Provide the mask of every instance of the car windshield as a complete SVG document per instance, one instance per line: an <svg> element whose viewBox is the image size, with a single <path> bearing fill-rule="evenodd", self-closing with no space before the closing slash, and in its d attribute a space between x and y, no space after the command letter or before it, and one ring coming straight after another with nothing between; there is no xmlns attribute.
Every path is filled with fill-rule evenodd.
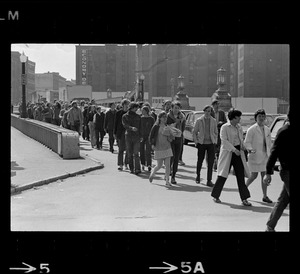
<svg viewBox="0 0 300 274"><path fill-rule="evenodd" d="M278 120L274 126L271 133L271 137L272 139L276 137L278 130L284 125L284 121L286 120L282 119L280 120Z"/></svg>

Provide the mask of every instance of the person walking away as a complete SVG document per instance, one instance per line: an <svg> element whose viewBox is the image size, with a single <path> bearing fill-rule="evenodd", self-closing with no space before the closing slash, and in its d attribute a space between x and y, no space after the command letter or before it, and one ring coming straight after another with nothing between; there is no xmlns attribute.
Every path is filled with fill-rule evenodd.
<svg viewBox="0 0 300 274"><path fill-rule="evenodd" d="M267 195L267 185L263 181L264 176L266 171L266 166L268 159L270 155L271 141L270 129L265 125L266 115L265 110L260 109L255 112L254 117L256 123L250 127L247 131L245 139L245 145L248 151L248 166L251 173L250 177L246 180L246 185L249 189L250 184L256 179L259 172L261 175L261 184L263 195L262 201L268 203L272 203L272 202Z"/></svg>
<svg viewBox="0 0 300 274"><path fill-rule="evenodd" d="M67 102L64 104L64 108L65 109L61 110L60 116L62 116L62 122L61 122L63 127L67 129L70 129L70 125L68 123L68 118L67 120L68 115L68 111L69 112L71 108L70 106Z"/></svg>
<svg viewBox="0 0 300 274"><path fill-rule="evenodd" d="M122 171L123 170L124 162L126 167L128 163L128 159L127 152L125 156L125 162L124 159L124 152L126 152L125 132L125 129L123 125L122 120L123 115L127 112L130 101L127 99L123 99L121 103L122 108L117 111L116 114L114 128L114 136L117 141L118 145L118 161L117 159L118 170Z"/></svg>
<svg viewBox="0 0 300 274"><path fill-rule="evenodd" d="M218 131L217 145L216 143L215 148L215 158L213 168L216 172L217 168L217 164L220 151L221 142L220 135L220 130L221 126L227 122L226 115L224 111L219 109L219 105L220 105L219 101L216 99L215 98L212 102L212 108L211 116L216 119Z"/></svg>
<svg viewBox="0 0 300 274"><path fill-rule="evenodd" d="M283 127L279 129L270 152L270 156L267 162L266 169L266 173L263 180L265 184L270 185L272 179L273 169L278 158L280 165L280 177L284 184L282 190L274 207L271 213L267 222L266 232L274 232L277 224L284 210L290 202L290 194L289 181L290 171L292 160L291 152L294 148L294 143L291 141L294 139L294 135L292 135L290 124L290 108L288 111L288 118L287 122Z"/></svg>
<svg viewBox="0 0 300 274"><path fill-rule="evenodd" d="M84 107L82 114L83 114L83 136L82 134L83 139L88 141L90 140L89 131L88 121L89 117L88 112L89 114L89 108L88 104L85 104Z"/></svg>
<svg viewBox="0 0 300 274"><path fill-rule="evenodd" d="M103 143L103 139L105 135L104 124L105 115L102 111L101 113L101 108L102 107L98 106L96 108L96 114L94 114L93 121L95 130L96 146L98 150L103 148L102 147Z"/></svg>
<svg viewBox="0 0 300 274"><path fill-rule="evenodd" d="M48 123L52 123L53 111L51 107L51 104L48 102L43 110L43 113L44 121Z"/></svg>
<svg viewBox="0 0 300 274"><path fill-rule="evenodd" d="M92 148L96 147L96 142L95 129L93 121L93 118L96 113L96 107L95 105L91 105L89 110L88 113L88 124L90 135L91 146Z"/></svg>
<svg viewBox="0 0 300 274"><path fill-rule="evenodd" d="M233 108L229 110L228 115L229 122L223 125L220 132L221 144L220 153L219 157L217 171L218 169L218 176L212 191L211 195L216 203L220 203L221 201L219 198L224 185L228 176L231 166L233 166L238 186L240 197L244 206L251 206L251 203L246 200L250 197L250 193L245 183L245 176L249 178L250 173L246 162L244 151L246 149L243 142L243 132L242 128L239 124L241 118L242 112Z"/></svg>
<svg viewBox="0 0 300 274"><path fill-rule="evenodd" d="M126 131L125 132L126 152L128 156L128 162L131 173L135 173L137 175L141 173L140 159L139 155L141 135L141 117L136 112L139 106L136 102L131 102L128 107L128 112L123 115L122 120L123 125Z"/></svg>
<svg viewBox="0 0 300 274"><path fill-rule="evenodd" d="M78 108L76 100L71 103L71 108L68 112L67 116L68 124L70 125L70 129L74 131L77 131L79 135L81 134L83 119L81 110Z"/></svg>
<svg viewBox="0 0 300 274"><path fill-rule="evenodd" d="M53 124L58 125L56 126L60 126L61 124L61 120L59 115L60 115L61 108L61 104L57 101L56 101L53 108Z"/></svg>
<svg viewBox="0 0 300 274"><path fill-rule="evenodd" d="M172 125L178 129L183 133L183 131L185 127L186 120L185 119L185 115L180 111L181 107L181 103L178 101L174 101L171 105L171 109L167 115L167 125ZM171 159L171 172L172 174L171 181L172 185L177 183L175 179L176 174L178 169L179 158L181 150L182 142L183 141L182 136L178 137L174 137L176 138L171 142L171 144L173 155Z"/></svg>
<svg viewBox="0 0 300 274"><path fill-rule="evenodd" d="M204 111L204 115L197 119L195 125L193 133L193 137L195 144L198 150L198 154L196 174L197 174L196 183L199 184L200 182L200 175L203 161L205 157L205 153L207 153L207 186L212 187L215 185L212 182L212 175L213 167L215 156L215 146L217 142L218 133L216 120L211 115L212 108L208 105L206 105L203 110Z"/></svg>
<svg viewBox="0 0 300 274"><path fill-rule="evenodd" d="M149 142L149 138L150 132L155 122L153 118L150 114L150 109L147 105L142 107L141 126L141 132L142 140L140 144L140 161L141 159L142 170L144 170L146 165L147 166L149 173L151 170L152 163L151 150L151 145Z"/></svg>
<svg viewBox="0 0 300 274"><path fill-rule="evenodd" d="M165 174L166 186L173 186L169 181L170 171L170 160L173 155L170 140L171 142L172 132L166 124L167 120L167 112L163 111L158 114L157 120L153 126L150 132L149 138L149 142L154 150L154 159L157 160L157 164L152 171L149 177L149 181L152 182L154 177L158 170L162 167L163 163L165 164Z"/></svg>
<svg viewBox="0 0 300 274"><path fill-rule="evenodd" d="M115 140L113 132L114 130L115 118L116 114L115 103L110 103L109 107L111 108L105 113L105 118L104 127L109 137L109 142L110 152L114 153L114 149L113 147Z"/></svg>

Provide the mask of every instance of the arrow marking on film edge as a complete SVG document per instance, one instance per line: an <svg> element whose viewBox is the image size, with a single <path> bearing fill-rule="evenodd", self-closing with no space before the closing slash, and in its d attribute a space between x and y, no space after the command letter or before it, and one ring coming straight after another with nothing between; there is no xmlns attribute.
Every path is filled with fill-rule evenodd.
<svg viewBox="0 0 300 274"><path fill-rule="evenodd" d="M149 269L165 269L167 270L163 273L165 273L176 270L179 268L175 266L165 262L162 262L167 265L169 266L167 267L149 267Z"/></svg>
<svg viewBox="0 0 300 274"><path fill-rule="evenodd" d="M10 268L10 270L28 270L24 273L28 273L32 271L36 270L36 268L29 265L23 262L22 263L22 264L28 266L25 268Z"/></svg>

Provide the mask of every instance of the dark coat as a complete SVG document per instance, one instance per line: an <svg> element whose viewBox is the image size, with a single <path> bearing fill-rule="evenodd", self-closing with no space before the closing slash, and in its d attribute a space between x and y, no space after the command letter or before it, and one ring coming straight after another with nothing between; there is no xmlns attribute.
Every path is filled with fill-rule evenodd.
<svg viewBox="0 0 300 274"><path fill-rule="evenodd" d="M141 116L132 111L129 110L128 112L123 115L122 120L123 125L126 130L125 135L129 136L132 138L140 138L141 136ZM137 131L133 131L133 127L137 128Z"/></svg>
<svg viewBox="0 0 300 274"><path fill-rule="evenodd" d="M150 132L149 137L148 139L150 144L155 146L156 144L156 142L159 130L159 125L154 124Z"/></svg>
<svg viewBox="0 0 300 274"><path fill-rule="evenodd" d="M105 128L107 132L113 131L114 130L114 126L115 122L116 111L114 110L109 109L106 113L105 116L104 128Z"/></svg>
<svg viewBox="0 0 300 274"><path fill-rule="evenodd" d="M142 116L141 119L141 137L142 135L143 139L147 139L153 126L155 121L154 120L152 116L146 117Z"/></svg>
<svg viewBox="0 0 300 274"><path fill-rule="evenodd" d="M95 130L99 130L100 132L104 132L104 123L105 115L102 111L99 115L99 113L96 113L94 116L93 122L94 121L95 126Z"/></svg>
<svg viewBox="0 0 300 274"><path fill-rule="evenodd" d="M117 139L121 139L122 135L125 134L125 129L122 122L122 116L126 113L125 111L121 109L116 112L115 118L114 131L115 136L116 134Z"/></svg>

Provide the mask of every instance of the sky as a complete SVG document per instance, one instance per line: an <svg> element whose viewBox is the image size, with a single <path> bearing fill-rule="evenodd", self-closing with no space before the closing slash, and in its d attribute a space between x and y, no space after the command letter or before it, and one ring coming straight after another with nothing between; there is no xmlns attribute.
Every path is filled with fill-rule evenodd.
<svg viewBox="0 0 300 274"><path fill-rule="evenodd" d="M35 71L36 73L55 72L59 72L60 75L68 80L73 79L75 80L75 75L76 71L75 64L75 44L11 44L11 51L17 51L21 53L24 51L24 54L32 61L36 63Z"/></svg>

